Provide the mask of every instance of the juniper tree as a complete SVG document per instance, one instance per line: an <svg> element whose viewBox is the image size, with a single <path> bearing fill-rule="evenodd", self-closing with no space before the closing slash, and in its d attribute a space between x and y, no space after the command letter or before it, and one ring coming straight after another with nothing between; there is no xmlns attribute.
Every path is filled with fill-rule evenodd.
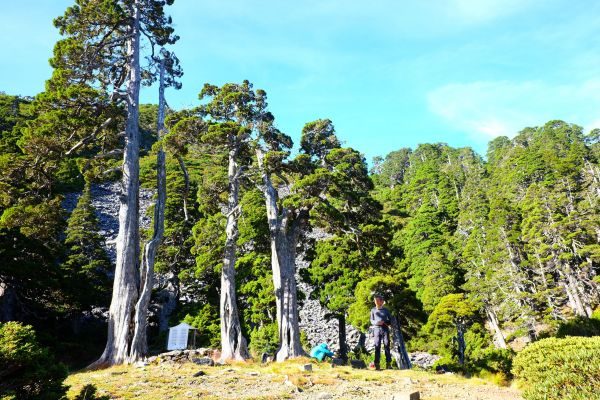
<svg viewBox="0 0 600 400"><path fill-rule="evenodd" d="M168 51L161 49L160 60L158 65L159 77L159 100L157 122L158 150L156 160L156 176L157 200L154 207L153 231L152 238L144 244L140 272L140 288L139 298L136 304L134 334L131 345L130 358L134 360L144 357L148 353L147 334L148 307L154 284L154 274L156 253L163 239L165 227L166 187L166 164L162 141L165 135L165 116L166 110L165 87L170 86L178 87L182 86L172 78L167 80L166 71L168 63L173 70L175 61Z"/></svg>
<svg viewBox="0 0 600 400"><path fill-rule="evenodd" d="M210 126L202 141L222 146L228 155L228 197L225 215L226 221L225 231L226 237L221 278L221 297L220 306L222 359L244 359L249 358L246 339L242 335L238 311L235 278L235 269L237 246L237 240L239 235L238 220L241 209L239 202L240 182L249 161L248 156L250 141L256 138L257 126L265 112L266 106L266 96L262 90L254 91L248 80L238 84L227 84L220 88L206 84L200 94L200 99L210 98L209 102L201 107L201 113L206 115L219 124Z"/></svg>
<svg viewBox="0 0 600 400"><path fill-rule="evenodd" d="M465 342L465 335L470 325L477 321L479 317L476 306L467 299L465 299L464 294L450 294L443 297L437 305L433 312L429 315L427 323L422 328L431 340L429 344L430 348L446 354L451 353L457 357L459 364L463 365L465 362L465 352L467 345Z"/></svg>
<svg viewBox="0 0 600 400"><path fill-rule="evenodd" d="M268 333L275 318L272 294L272 282L268 257L270 251L264 206L260 193L248 177L252 175L248 167L248 152L251 138L248 128L252 125L243 118L235 119L245 124L245 128L223 115L225 108L224 103L249 101L246 105L238 103L237 107L247 110L253 107L251 97L236 97L236 91L241 88L252 89L249 83L223 85L220 89L206 85L204 94L209 98L208 90L215 94L215 98L203 106L174 113L170 119L170 124L174 124L167 139L168 148L180 162L183 171L187 171L189 176L198 181L198 214L193 230L194 245L193 252L196 256L196 267L182 271L181 276L189 286L195 279L204 282L203 287L212 289L198 292L198 298L209 302L211 310L215 309L214 316L218 319L219 288L218 279L222 273L227 237L226 230L228 201L230 190L228 167L231 160L229 152L239 139L239 153L233 160L241 170L237 178L238 196L235 224L238 228L235 242L229 241L228 245L235 248L235 284L237 300L241 312L239 316L241 331L245 335L250 334L267 342L273 342ZM205 320L204 326L198 326L204 331L205 326L214 326L213 315L203 309L193 323ZM255 350L263 350L267 348L256 343ZM190 309L190 319L197 310ZM218 343L218 338L212 338L211 343Z"/></svg>
<svg viewBox="0 0 600 400"><path fill-rule="evenodd" d="M377 271L384 271L389 273L394 261L390 260L393 255L388 247L389 235L385 225L375 223L357 226L355 234L347 234L339 233L327 239L316 242L313 250L309 252L310 267L301 271L304 279L312 285L312 296L319 299L321 305L327 309L331 318L337 319L341 358L347 361L346 328L348 309L356 301L354 292L357 284Z"/></svg>
<svg viewBox="0 0 600 400"><path fill-rule="evenodd" d="M163 272L167 270L175 274L182 285L186 287L186 294L192 301L179 307L174 317L183 317L186 321L199 329L200 337L203 344L218 347L220 343L219 305L220 269L223 259L224 236L222 207L224 203L223 194L227 192L227 156L221 147L201 143L202 136L206 134L209 126L196 109L185 109L171 114L167 120L169 132L165 140L167 150L177 161L177 174L175 170L175 164L171 166L171 176L177 176L177 185L172 178L167 181L178 194L167 199L167 223L173 229L165 239L169 243L161 257Z"/></svg>
<svg viewBox="0 0 600 400"><path fill-rule="evenodd" d="M236 289L235 267L239 252L238 245L239 232L238 221L242 208L239 200L243 181L248 169L251 140L255 140L257 133L256 126L265 111L266 104L263 91L255 91L247 80L239 84L227 84L220 88L206 83L199 96L201 100L208 99L208 102L182 116L182 120L178 124L179 138L174 137L171 141L183 154L185 148L195 142L199 149L209 149L217 157L225 156L227 176L225 181L219 181L218 187L222 189L217 196L210 196L213 200L206 199L209 220L199 221L198 229L209 229L214 224L225 223L225 239L222 246L209 243L204 244L205 238L198 236L199 251L209 250L210 255L203 255L204 264L201 268L208 270L207 266L215 265L212 269L220 269L221 275L220 305L222 358L226 360L231 359L247 359L249 355L239 318ZM221 260L217 263L213 256L215 249L222 252ZM225 193L227 197L225 204L221 204L220 193ZM216 173L213 177L222 177L222 173ZM223 217L216 215L223 209Z"/></svg>
<svg viewBox="0 0 600 400"><path fill-rule="evenodd" d="M381 270L383 271L372 271L371 276L365 276L356 286L354 292L354 300L351 304L348 310L348 319L351 324L362 331L366 331L370 325L370 311L373 306L373 296L376 292L382 294L386 302L386 306L397 320L402 330L410 337L414 337L422 326L426 316L423 311L422 304L415 296L415 292L410 289L406 279L401 276L395 274L391 271Z"/></svg>
<svg viewBox="0 0 600 400"><path fill-rule="evenodd" d="M65 78L63 84L80 83L98 91L109 100L120 102L125 106L125 124L122 172L122 193L120 197L119 230L113 296L109 316L108 340L104 352L94 366L118 364L137 358L139 353L132 353L133 318L140 291L139 250L139 152L140 148L139 127L139 90L142 83L151 84L156 78L156 72L151 68L157 61L154 52L156 47L172 44L179 38L173 34L171 19L164 14L164 5L171 5L174 1L138 0L105 1L79 0L74 6L68 8L63 16L56 19L55 24L66 38L57 43L54 60L55 74ZM104 129L104 123L76 143L69 151L74 152L81 146L97 138L98 132ZM142 42L146 42L151 52L148 65L142 68L140 53ZM175 60L169 64L168 75L175 77L182 74Z"/></svg>
<svg viewBox="0 0 600 400"><path fill-rule="evenodd" d="M398 163L404 169L402 173L404 184L394 187L393 195L400 204L396 205L408 218L401 222L401 229L396 236L396 244L403 249L404 257L401 267L410 275L409 283L423 303L426 310L432 310L443 295L454 292L461 282L462 273L456 261L454 237L461 191L465 183L465 177L463 165L464 156L461 149L453 149L444 144L420 145L408 156L408 160ZM407 158L406 154L402 153L402 159Z"/></svg>
<svg viewBox="0 0 600 400"><path fill-rule="evenodd" d="M295 264L296 248L302 235L312 224L328 231L357 235L360 218L378 212L377 204L366 194L371 187L363 157L353 149L341 148L331 120L318 120L305 125L302 132L300 154L292 160L286 162L287 150L292 145L288 138L270 124L263 132L262 146L256 148L258 169L261 173L271 240L273 275L277 303L280 343L277 359L282 360L303 354L299 341L297 299L295 275ZM278 177L275 185L273 177Z"/></svg>
<svg viewBox="0 0 600 400"><path fill-rule="evenodd" d="M466 180L461 192L459 207L460 209L455 234L458 244L458 260L465 273L465 283L462 287L467 291L469 300L479 307L481 311L487 318L489 325L494 332L496 345L501 348L507 347L504 335L501 329L499 315L502 303L502 295L497 288L500 282L492 277L495 273L485 250L487 243L486 231L489 227L488 218L490 207L487 195L488 185L484 162L472 152L469 156L470 162L462 162L465 167Z"/></svg>
<svg viewBox="0 0 600 400"><path fill-rule="evenodd" d="M584 216L580 212L579 203L583 201L581 185L585 159L589 157L580 128L557 121L551 121L543 127L531 132L528 147L531 153L536 153L544 157L544 163L533 170L529 168L527 172L532 178L523 198L524 215L522 225L527 253L535 256L530 258L532 266L537 265L532 271L537 278L533 281L532 291L537 295L539 291L537 286L543 284L542 289L548 286L547 277L549 271L553 276L554 284L562 288L568 300L569 307L579 316L591 316L594 297L589 295L595 289L592 280L595 273L593 266L588 269L580 251L583 246L593 244L594 240L585 229ZM535 274L539 267L540 274Z"/></svg>

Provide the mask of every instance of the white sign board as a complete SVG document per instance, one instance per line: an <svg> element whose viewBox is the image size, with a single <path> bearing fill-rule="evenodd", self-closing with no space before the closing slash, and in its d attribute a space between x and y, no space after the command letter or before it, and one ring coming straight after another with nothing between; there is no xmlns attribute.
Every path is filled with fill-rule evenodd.
<svg viewBox="0 0 600 400"><path fill-rule="evenodd" d="M184 323L178 325L169 329L169 335L168 339L167 350L181 350L187 348L188 338L188 334L190 329L194 330L196 328Z"/></svg>

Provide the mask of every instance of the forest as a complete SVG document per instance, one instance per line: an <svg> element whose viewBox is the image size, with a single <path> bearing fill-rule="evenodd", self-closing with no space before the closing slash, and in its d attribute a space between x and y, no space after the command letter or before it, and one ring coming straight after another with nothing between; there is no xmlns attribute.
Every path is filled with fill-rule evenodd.
<svg viewBox="0 0 600 400"><path fill-rule="evenodd" d="M44 91L30 96L0 92L0 290L0 390L0 395L17 389L6 378L20 368L6 349L12 339L38 341L39 355L61 361L44 371L58 375L90 365L95 368L134 362L165 350L167 328L183 321L199 329L198 346L220 349L223 360L247 360L269 352L279 361L305 355L310 346L299 326L299 310L308 296L319 301L339 331L341 358L357 357L358 350L345 345L347 323L367 333L373 293L382 293L398 322L409 349L441 355L440 366L472 375L484 371L510 375L513 357L529 344L547 338L600 335L600 130L585 131L575 123L556 120L490 141L485 155L443 143L424 143L413 149L391 144L390 153L369 163L359 149L344 147L344 132L336 132L335 121L325 118L305 122L297 143L277 126L277 117L269 109L267 91L246 81L218 85L197 82L198 104L187 109L170 109L164 89L177 90L183 70L170 47L179 39L165 10L173 1L142 0L104 1L78 0L53 22L64 38L57 42L50 63L53 69ZM112 244L101 230L93 196L98 185L115 183L120 188L117 237ZM156 103L139 104L140 86L156 86ZM140 216L140 189L152 192L153 205ZM300 281L313 288L309 295L297 288ZM150 226L139 226L143 216L151 220ZM466 343L461 355L457 337ZM71 208L66 199L76 199Z"/></svg>

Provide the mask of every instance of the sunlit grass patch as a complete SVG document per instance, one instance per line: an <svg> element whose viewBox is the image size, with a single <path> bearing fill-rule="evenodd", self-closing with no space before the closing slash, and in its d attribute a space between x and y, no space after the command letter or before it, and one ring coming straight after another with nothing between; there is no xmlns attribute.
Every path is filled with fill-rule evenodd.
<svg viewBox="0 0 600 400"><path fill-rule="evenodd" d="M71 387L67 397L72 400L86 384L91 384L96 387L98 396L109 396L114 399L179 399L194 398L223 400L227 399L264 400L295 398L300 391L308 393L331 392L342 390L337 396L356 398L365 398L373 388L384 386L391 389L397 387L411 387L418 390L436 385L481 385L489 383L482 379L473 378L469 379L456 375L436 375L422 371L410 370L406 371L392 370L379 371L354 369L348 366L341 366L332 367L330 363L320 362L306 358L301 358L280 363L236 362L214 366L202 366L189 362L180 364L164 363L154 363L142 368L130 366L118 366L102 370L80 372L71 374L65 383ZM311 364L312 371L305 371L302 367L306 364ZM432 396L425 400L433 400ZM193 376L199 372L200 376Z"/></svg>

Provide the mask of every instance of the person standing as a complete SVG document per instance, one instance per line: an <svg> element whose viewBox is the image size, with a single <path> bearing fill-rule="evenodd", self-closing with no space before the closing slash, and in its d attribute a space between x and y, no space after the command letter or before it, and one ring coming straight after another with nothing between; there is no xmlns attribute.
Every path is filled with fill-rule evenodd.
<svg viewBox="0 0 600 400"><path fill-rule="evenodd" d="M389 333L392 320L391 314L387 308L383 307L384 303L383 295L377 294L374 297L375 307L372 308L370 317L370 321L374 338L375 346L375 358L374 362L376 370L380 370L380 357L381 345L383 342L386 361L386 368L391 370L391 363L392 359L390 349L390 337Z"/></svg>

